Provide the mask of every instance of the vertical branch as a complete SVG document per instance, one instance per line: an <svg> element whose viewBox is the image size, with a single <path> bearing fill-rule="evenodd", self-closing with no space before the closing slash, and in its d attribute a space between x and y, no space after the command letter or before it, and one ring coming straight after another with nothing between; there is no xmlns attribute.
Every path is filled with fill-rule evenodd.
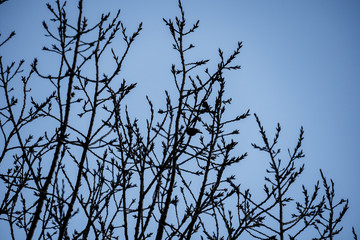
<svg viewBox="0 0 360 240"><path fill-rule="evenodd" d="M39 198L37 202L36 210L34 214L29 232L27 236L27 240L32 239L38 222L41 214L43 205L48 191L48 188L50 184L57 165L60 154L61 149L63 146L64 142L70 114L71 96L76 69L80 39L82 34L81 29L81 24L83 5L83 1L79 0L79 12L77 22L77 33L75 37L76 43L75 42L74 54L71 69L69 69L70 73L67 89L66 102L64 121L61 123L60 128L59 134L57 140L57 144L52 161L49 172L47 175L45 183L41 189L39 194ZM61 69L58 71L61 72ZM61 12L58 13L61 14Z"/></svg>
<svg viewBox="0 0 360 240"><path fill-rule="evenodd" d="M354 240L358 240L357 234L356 233L354 227L352 227L352 231L354 239Z"/></svg>
<svg viewBox="0 0 360 240"><path fill-rule="evenodd" d="M179 95L176 118L175 119L175 128L174 143L171 152L169 156L169 162L171 162L171 169L170 182L167 191L165 203L163 208L162 208L158 226L156 237L157 240L161 240L164 232L165 222L167 217L170 204L174 187L177 165L177 159L180 154L178 150L180 131L180 118L182 114L183 102L183 94L185 85L186 77L186 73L185 60L183 46L183 38L185 23L184 13L182 8L181 1L179 0L179 7L181 11L181 20L177 20L178 32L179 35L177 40L174 30L172 32L173 37L175 41L176 46L180 56L181 61L182 73L182 78L180 87L179 91ZM172 22L169 29L174 29Z"/></svg>
<svg viewBox="0 0 360 240"><path fill-rule="evenodd" d="M259 119L255 113L256 122L257 121L264 144L263 148L253 143L253 147L261 151L268 153L270 158L270 169L266 169L268 173L273 174L273 179L265 176L265 180L270 184L270 188L265 184L264 189L268 197L272 196L274 198L274 202L263 212L278 224L279 228L277 229L272 228L265 224L262 224L262 227L267 228L270 233L278 235L281 240L285 239L285 233L291 230L294 232L291 236L289 233L290 238L294 239L315 222L316 217L321 213L324 203L321 199L317 204L316 202L319 189L318 183L316 184L312 195L308 195L308 190L303 186L304 203L296 202L296 211L293 211L289 220L286 219L285 212L285 207L295 200L287 193L291 188L297 179L303 172L304 168L304 164L299 167L295 165L296 160L304 157L303 151L301 149L302 142L304 138L303 136L304 132L302 127L301 127L298 141L293 153L289 152L289 161L284 163L281 159L275 159L280 152L280 149L274 149L278 141L281 129L279 123L278 125L273 142L271 144ZM278 214L272 214L271 211L276 206L280 207ZM268 233L258 232L258 234L269 236ZM290 207L286 207L286 211L288 211ZM295 225L298 228L295 230Z"/></svg>
<svg viewBox="0 0 360 240"><path fill-rule="evenodd" d="M330 185L324 174L322 170L319 170L323 181L323 185L325 190L325 199L324 208L319 216L320 218L316 220L314 224L315 228L320 236L321 237L313 239L329 239L333 240L335 236L341 232L343 228L338 226L348 209L349 209L348 200L342 199L341 198L339 202L335 202L335 190L334 183L332 179L330 179ZM336 211L339 207L342 208L339 212L337 218L335 215Z"/></svg>

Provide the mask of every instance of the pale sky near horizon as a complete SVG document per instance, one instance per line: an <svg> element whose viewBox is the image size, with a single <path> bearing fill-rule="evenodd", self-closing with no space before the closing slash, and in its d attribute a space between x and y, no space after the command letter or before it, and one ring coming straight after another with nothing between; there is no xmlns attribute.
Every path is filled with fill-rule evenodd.
<svg viewBox="0 0 360 240"><path fill-rule="evenodd" d="M193 53L201 59L210 58L212 64L216 64L218 48L230 55L238 41L243 41L244 46L237 62L242 66L241 70L227 74L228 89L227 95L233 98L232 111L236 113L242 113L249 108L252 113L257 113L268 133L273 133L278 121L282 127L282 145L291 149L295 146L300 126L304 126L305 132L304 148L306 168L304 175L300 181L310 187L320 178L319 168L323 169L324 173L335 182L336 196L350 199L350 209L343 221L344 229L338 239L352 239L351 229L353 225L360 235L360 190L358 186L360 182L360 144L358 139L360 135L360 1L352 0L312 0L292 1L274 0L270 1L258 0L198 0L194 1L184 0L183 5L189 23L200 19L200 28L193 34L192 43L197 47ZM130 82L138 82L137 88L129 101L138 106L139 116L141 116L141 106L146 103L145 96L149 95L156 107L161 108L164 98L164 90L173 88L169 69L176 56L171 47L171 38L161 18L172 18L178 14L177 0L157 0L151 1L141 0L127 1L105 0L99 6L97 1L85 1L85 10L89 19L99 17L101 12L121 10L120 18L128 28L128 32L135 31L138 22L144 22L143 30L134 45L124 69L124 77ZM0 31L2 39L14 29L17 34L13 40L0 49L0 54L9 62L24 58L29 65L34 57L39 57L39 63L46 61L46 54L40 50L47 42L41 22L50 18L44 2L39 0L31 1L10 0L0 6ZM262 186L263 178L261 165L266 164L266 157L253 151L249 143L260 140L254 117L252 116L239 125L241 149L249 152L249 156L242 165L245 172L252 172L252 177L258 176L248 184L245 177L239 176L246 184Z"/></svg>

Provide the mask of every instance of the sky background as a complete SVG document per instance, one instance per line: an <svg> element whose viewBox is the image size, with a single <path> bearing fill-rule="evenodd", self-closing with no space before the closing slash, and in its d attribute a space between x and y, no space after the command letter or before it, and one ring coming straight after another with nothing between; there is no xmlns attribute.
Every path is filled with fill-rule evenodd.
<svg viewBox="0 0 360 240"><path fill-rule="evenodd" d="M183 4L189 24L200 19L200 28L193 34L191 41L196 47L193 53L198 59L211 59L210 66L216 66L218 47L229 55L235 48L238 41L243 41L243 47L237 62L243 69L225 75L228 85L227 95L233 99L231 111L236 115L250 109L252 113L257 113L268 133L273 133L278 121L282 125L283 131L280 139L282 146L293 148L296 143L300 126L304 127L305 133L304 147L306 168L300 182L310 187L320 178L319 169L323 169L324 173L335 181L336 197L349 198L350 208L343 222L344 228L341 239L351 239L351 227L354 226L360 234L360 157L359 153L360 119L360 2L353 0L313 0L291 1L275 0L269 1L245 0L184 0ZM138 86L128 100L130 105L136 106L134 114L141 118L146 102L145 96L149 95L157 108L163 107L164 89L174 89L169 66L176 60L176 55L171 46L171 37L161 18L171 18L179 13L176 0L139 0L127 1L105 0L100 2L87 0L85 4L85 13L92 23L99 17L102 12L121 10L121 19L130 32L134 31L140 22L144 23L143 30L135 43L123 70L123 77L130 82L137 82ZM17 36L0 50L0 54L8 62L24 58L29 65L34 57L38 57L40 62L47 62L47 55L40 50L47 42L41 22L50 18L44 1L36 0L30 1L11 0L0 6L0 29L2 39L15 29ZM246 186L262 188L264 168L268 166L265 156L251 150L250 142L261 143L254 118L252 116L238 126L240 130L240 151L249 151L249 156L242 164L238 176Z"/></svg>

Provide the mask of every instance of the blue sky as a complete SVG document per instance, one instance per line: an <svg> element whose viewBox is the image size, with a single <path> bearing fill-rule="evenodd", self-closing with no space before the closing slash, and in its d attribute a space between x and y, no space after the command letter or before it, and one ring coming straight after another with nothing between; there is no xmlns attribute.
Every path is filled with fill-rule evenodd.
<svg viewBox="0 0 360 240"><path fill-rule="evenodd" d="M277 122L281 123L283 130L281 141L284 146L292 148L296 143L300 126L304 126L305 132L304 150L306 155L306 170L302 180L304 184L311 185L320 177L319 168L323 169L326 175L334 179L338 197L350 198L350 209L343 222L344 226L343 239L351 239L350 229L354 225L360 232L360 192L357 184L360 183L360 157L359 153L360 119L360 27L360 2L354 0L334 1L336 0L270 1L248 0L198 0L194 1L184 0L183 3L189 22L200 19L200 29L193 34L192 43L197 47L194 51L195 57L212 59L211 64L216 64L217 49L222 48L225 53L231 53L236 46L237 41L243 41L244 46L238 60L242 70L228 74L228 96L233 98L232 112L241 113L248 109L258 114L269 133L273 132ZM140 117L146 102L145 95L149 95L156 107L162 107L164 90L173 88L169 69L176 56L171 49L171 38L162 20L178 14L177 0L159 0L149 1L143 0L125 1L105 0L99 6L98 1L85 1L88 17L99 17L101 12L122 10L121 18L130 31L134 30L140 21L144 22L144 29L133 48L124 69L124 77L131 82L139 82L136 90L130 97L129 102L136 105ZM15 38L0 50L0 54L8 61L24 58L29 64L36 55L41 62L47 59L41 48L46 42L41 22L49 17L45 4L41 0L31 1L10 0L0 7L0 32L5 36L13 30L17 33ZM250 156L243 163L244 174L250 171L257 174L241 176L245 185L262 186L262 171L267 159L250 149L250 143L260 141L254 117L239 125L241 150L250 152Z"/></svg>

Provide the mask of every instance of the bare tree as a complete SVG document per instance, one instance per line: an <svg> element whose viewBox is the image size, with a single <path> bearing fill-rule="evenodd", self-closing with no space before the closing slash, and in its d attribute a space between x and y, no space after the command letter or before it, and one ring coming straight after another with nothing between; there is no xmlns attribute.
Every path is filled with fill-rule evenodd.
<svg viewBox="0 0 360 240"><path fill-rule="evenodd" d="M1 130L0 177L5 189L1 190L0 214L1 224L9 227L11 238L44 239L228 239L252 238L257 239L299 239L305 231L317 230L321 239L332 239L341 231L340 222L348 207L347 199L334 204L334 185L329 186L325 177L321 171L325 195L319 198L321 185L317 182L311 194L303 185L303 199L293 199L291 190L304 170L304 164L297 163L305 156L301 148L304 132L301 127L298 141L293 151L289 151L288 160L279 159L280 150L277 146L281 129L278 125L274 139L270 141L257 115L255 115L263 141L262 147L253 143L254 148L266 153L270 160L264 185L265 199L254 199L249 189L242 189L236 179L228 170L239 165L248 153L238 154L236 150L237 123L251 115L248 111L228 119L226 112L232 101L225 97L226 83L225 78L226 72L241 69L235 62L243 44L238 42L233 53L225 54L220 48L217 67L212 70L207 68L208 60L200 59L191 62L189 55L195 44L189 44L191 34L199 27L199 21L188 25L182 4L179 0L180 16L173 19L163 19L173 39L173 48L178 55L179 62L170 66L176 92L165 92L164 106L157 111L148 97L149 116L146 120L146 126L142 127L124 103L126 97L137 86L118 79L123 75L123 66L134 42L142 29L142 24L130 35L120 19L120 10L114 15L104 13L95 24L90 26L84 12L83 0L78 0L78 11L76 21L72 22L67 15L66 3L58 0L53 5L47 4L48 9L52 14L51 25L43 21L43 26L50 43L42 49L58 58L57 70L51 73L42 71L41 61L34 60L28 73L21 77L24 61L7 65L0 56L0 79L1 85L0 126ZM28 85L34 79L50 86L41 100L33 94ZM115 67L110 71L105 72L102 62L110 57ZM334 209L345 203L339 217L334 218ZM12 33L0 43L0 48L16 34ZM113 43L121 35L122 45L114 47ZM40 130L33 130L39 125L44 127ZM358 238L353 230L354 239Z"/></svg>

